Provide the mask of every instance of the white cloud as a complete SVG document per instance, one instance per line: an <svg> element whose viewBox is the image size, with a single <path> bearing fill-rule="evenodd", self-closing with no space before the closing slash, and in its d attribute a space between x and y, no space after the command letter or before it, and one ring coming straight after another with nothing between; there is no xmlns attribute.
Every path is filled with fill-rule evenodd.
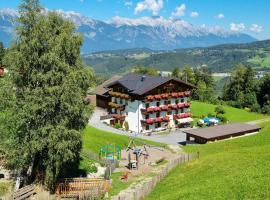
<svg viewBox="0 0 270 200"><path fill-rule="evenodd" d="M172 12L172 17L180 17L184 15L186 10L186 8L185 4L183 4L179 5L178 7L176 7L174 12Z"/></svg>
<svg viewBox="0 0 270 200"><path fill-rule="evenodd" d="M230 30L234 32L237 32L242 31L246 28L244 24L245 23L238 23L240 24L232 23L230 25Z"/></svg>
<svg viewBox="0 0 270 200"><path fill-rule="evenodd" d="M163 8L163 0L146 0L138 2L134 11L135 14L138 14L145 10L147 10L151 11L153 15L158 15L159 11Z"/></svg>
<svg viewBox="0 0 270 200"><path fill-rule="evenodd" d="M80 0L81 3L85 2L83 1L85 0Z"/></svg>
<svg viewBox="0 0 270 200"><path fill-rule="evenodd" d="M263 27L259 25L255 24L252 24L250 28L250 31L252 31L256 33L260 33L261 32Z"/></svg>
<svg viewBox="0 0 270 200"><path fill-rule="evenodd" d="M190 17L193 17L194 18L199 16L199 13L195 11L194 11L190 13Z"/></svg>
<svg viewBox="0 0 270 200"><path fill-rule="evenodd" d="M126 7L131 7L133 4L133 2L128 0L126 0L124 4Z"/></svg>
<svg viewBox="0 0 270 200"><path fill-rule="evenodd" d="M215 18L220 19L224 19L225 17L223 13L219 13L216 17L215 15Z"/></svg>

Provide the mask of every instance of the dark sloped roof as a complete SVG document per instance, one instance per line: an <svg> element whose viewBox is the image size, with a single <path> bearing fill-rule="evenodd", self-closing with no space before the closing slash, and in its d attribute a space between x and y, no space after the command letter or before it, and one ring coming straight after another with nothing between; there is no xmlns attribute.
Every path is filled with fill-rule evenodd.
<svg viewBox="0 0 270 200"><path fill-rule="evenodd" d="M118 80L107 85L107 87L110 87L116 84L120 84L126 88L130 91L130 93L141 95L171 80L174 80L190 88L194 88L196 86L193 86L193 85L180 80L175 78L170 77L152 76L146 75L136 74L132 73L134 74L129 74L124 76ZM143 79L142 81L142 77L144 77Z"/></svg>
<svg viewBox="0 0 270 200"><path fill-rule="evenodd" d="M97 87L96 88L94 92L96 93L94 94L103 95L108 91L108 88L106 88L107 85L116 81L120 79L122 77L120 76L116 75L107 80L103 83Z"/></svg>
<svg viewBox="0 0 270 200"><path fill-rule="evenodd" d="M241 123L231 123L233 124L220 125L211 127L194 129L182 131L185 133L190 135L197 136L201 138L209 139L218 138L223 136L236 135L242 133L246 133L255 132L261 129L260 128L259 126Z"/></svg>

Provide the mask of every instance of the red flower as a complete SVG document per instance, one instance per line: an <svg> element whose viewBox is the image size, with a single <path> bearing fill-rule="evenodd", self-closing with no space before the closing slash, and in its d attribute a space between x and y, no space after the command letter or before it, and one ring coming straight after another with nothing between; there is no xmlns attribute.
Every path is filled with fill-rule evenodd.
<svg viewBox="0 0 270 200"><path fill-rule="evenodd" d="M184 95L184 92L178 92L178 96L181 97L185 96Z"/></svg>
<svg viewBox="0 0 270 200"><path fill-rule="evenodd" d="M170 116L164 116L163 119L164 122L168 122L170 120L169 117Z"/></svg>
<svg viewBox="0 0 270 200"><path fill-rule="evenodd" d="M177 93L172 93L172 97L177 98L178 98L178 93L176 92Z"/></svg>
<svg viewBox="0 0 270 200"><path fill-rule="evenodd" d="M158 100L160 100L161 99L161 95L155 95L154 98Z"/></svg>
<svg viewBox="0 0 270 200"><path fill-rule="evenodd" d="M168 110L168 106L167 105L163 105L162 107L161 105L161 110L165 111Z"/></svg>
<svg viewBox="0 0 270 200"><path fill-rule="evenodd" d="M153 124L154 122L154 120L150 118L148 119L146 119L146 123L149 124Z"/></svg>

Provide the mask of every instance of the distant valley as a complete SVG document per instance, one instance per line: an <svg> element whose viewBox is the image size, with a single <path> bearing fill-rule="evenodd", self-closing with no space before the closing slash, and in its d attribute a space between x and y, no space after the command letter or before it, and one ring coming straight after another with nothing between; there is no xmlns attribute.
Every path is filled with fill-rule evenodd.
<svg viewBox="0 0 270 200"><path fill-rule="evenodd" d="M182 67L187 64L196 67L207 66L214 72L230 72L237 64L242 63L248 66L252 66L257 71L266 71L270 70L270 40L265 40L256 42L241 44L234 44L220 45L203 48L197 48L179 49L171 51L156 51L148 49L130 49L110 51L106 51L83 55L86 64L93 67L97 73L107 75L123 73L130 71L132 67L140 65L147 67L153 67L162 71L170 71L177 67L183 68Z"/></svg>

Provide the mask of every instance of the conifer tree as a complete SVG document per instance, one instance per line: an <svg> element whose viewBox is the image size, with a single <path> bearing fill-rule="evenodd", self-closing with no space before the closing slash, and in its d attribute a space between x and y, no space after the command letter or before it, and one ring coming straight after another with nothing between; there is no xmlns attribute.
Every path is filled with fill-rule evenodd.
<svg viewBox="0 0 270 200"><path fill-rule="evenodd" d="M15 102L13 105L13 128L7 139L9 142L6 147L6 153L9 166L19 171L21 175L25 175L29 166L33 166L33 170L32 177L36 173L44 173L47 186L51 188L58 177L67 175L69 167L78 163L82 143L81 138L81 131L86 124L89 116L89 106L84 103L84 98L89 87L93 79L92 73L85 69L81 60L80 53L80 48L83 42L82 36L75 33L75 26L70 22L65 20L57 14L52 12L44 14L38 0L23 0L19 10L20 16L18 20L19 25L16 31L17 38L5 57L5 64L9 67L15 92Z"/></svg>

